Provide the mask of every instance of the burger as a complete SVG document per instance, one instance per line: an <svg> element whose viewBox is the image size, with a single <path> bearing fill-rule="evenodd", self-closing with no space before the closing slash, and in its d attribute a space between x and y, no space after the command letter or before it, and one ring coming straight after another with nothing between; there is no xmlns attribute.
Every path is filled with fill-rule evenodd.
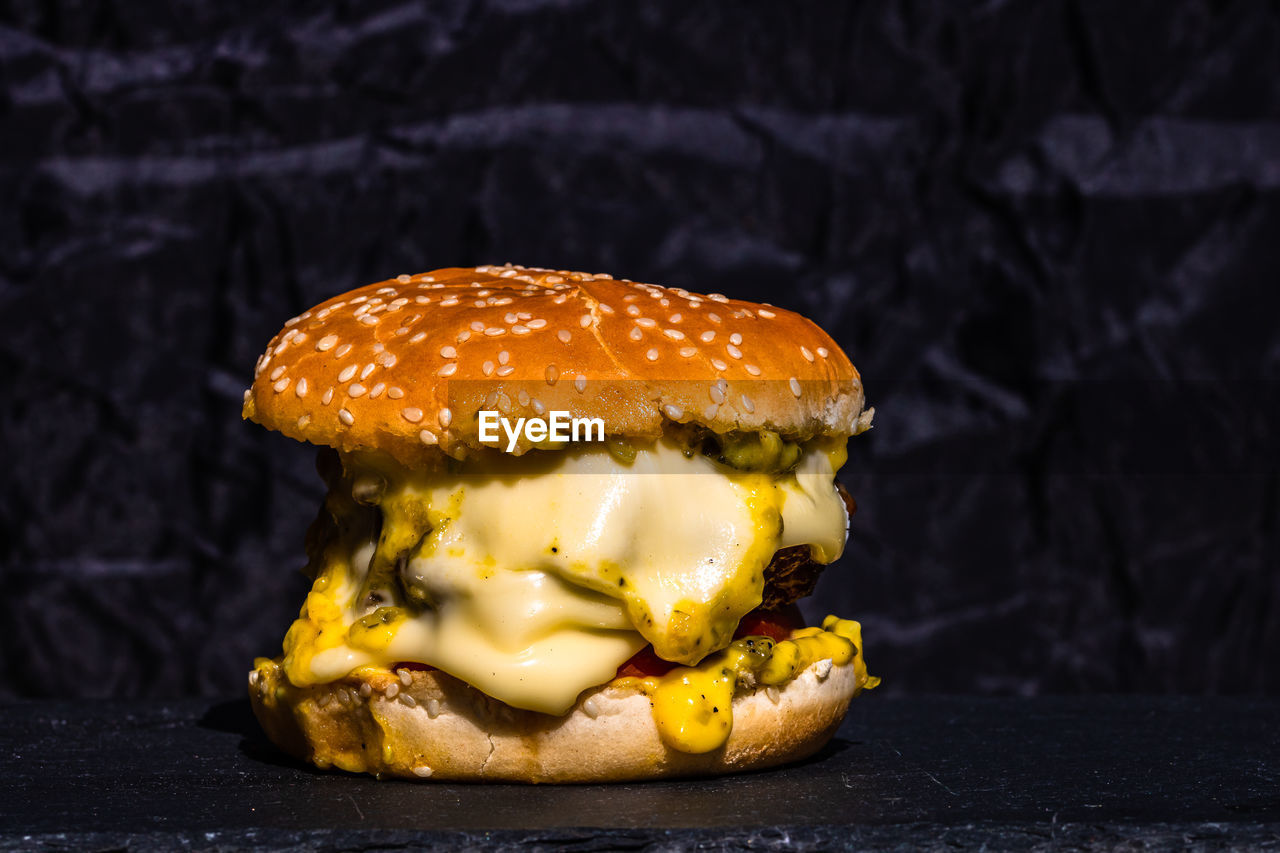
<svg viewBox="0 0 1280 853"><path fill-rule="evenodd" d="M871 426L858 373L841 349L813 322L781 308L596 275L510 266L444 269L372 284L335 297L287 321L258 361L243 417L320 448L317 467L328 493L305 542L310 590L275 659L258 658L248 677L253 708L266 733L282 749L317 766L396 777L537 782L613 781L722 773L775 765L812 755L830 740L855 694L878 683L866 673L859 623L833 616L806 628L795 601L812 592L822 568L842 555L854 502L834 477L846 458L846 440Z"/></svg>

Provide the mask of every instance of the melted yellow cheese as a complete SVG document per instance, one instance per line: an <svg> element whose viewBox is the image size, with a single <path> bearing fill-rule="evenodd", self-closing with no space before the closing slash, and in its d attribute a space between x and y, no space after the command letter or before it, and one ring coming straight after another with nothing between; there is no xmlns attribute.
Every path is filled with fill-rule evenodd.
<svg viewBox="0 0 1280 853"><path fill-rule="evenodd" d="M832 481L841 448L807 448L794 473L779 475L734 471L666 440L636 450L630 462L598 444L517 458L470 461L454 472L412 473L381 456L344 457L346 495L329 495L335 529L313 560L316 583L286 641L284 667L292 683L304 685L336 680L358 667L412 661L434 666L515 707L557 714L570 708L584 689L610 681L619 666L648 642L665 659L693 665L728 645L741 617L760 604L765 566L781 546L809 544L820 563L838 558L845 543L847 516Z"/></svg>
<svg viewBox="0 0 1280 853"><path fill-rule="evenodd" d="M827 616L821 628L806 628L793 632L789 639L775 643L769 638L756 636L743 638L694 667L678 667L662 677L618 680L642 690L651 697L655 722L665 743L677 750L692 753L708 752L723 746L733 729L732 701L737 688L764 684L767 688L782 685L815 663L828 659L834 667L853 663L857 690L875 688L880 680L867 674L861 647L861 628L858 622Z"/></svg>

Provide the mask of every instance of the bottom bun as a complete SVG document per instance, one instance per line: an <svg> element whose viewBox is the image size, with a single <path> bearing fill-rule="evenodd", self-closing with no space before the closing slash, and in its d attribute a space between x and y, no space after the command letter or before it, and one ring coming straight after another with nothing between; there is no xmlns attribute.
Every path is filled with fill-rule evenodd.
<svg viewBox="0 0 1280 853"><path fill-rule="evenodd" d="M648 696L622 680L585 692L570 712L558 717L513 708L440 671L415 669L358 671L339 681L302 689L289 683L277 662L262 662L250 675L250 694L255 714L272 740L290 754L320 766L379 775L454 780L551 783L618 781L720 774L773 766L811 756L829 742L862 684L853 662L837 666L825 660L814 663L780 688L759 688L737 694L733 701L733 727L726 744L708 753L692 754L673 749L661 740Z"/></svg>

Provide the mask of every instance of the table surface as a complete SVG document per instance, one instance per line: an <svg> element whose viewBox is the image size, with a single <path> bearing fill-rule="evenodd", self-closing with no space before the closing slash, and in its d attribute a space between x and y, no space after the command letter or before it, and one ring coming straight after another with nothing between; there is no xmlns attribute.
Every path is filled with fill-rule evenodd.
<svg viewBox="0 0 1280 853"><path fill-rule="evenodd" d="M396 848L438 843L520 849L795 847L814 848L1109 846L1128 842L1175 846L1280 845L1280 699L1133 697L990 699L961 697L883 698L870 694L858 699L833 744L818 757L789 768L707 780L612 785L530 786L388 781L309 769L281 755L261 736L246 701L23 703L0 707L0 849L107 847L142 850L193 847Z"/></svg>

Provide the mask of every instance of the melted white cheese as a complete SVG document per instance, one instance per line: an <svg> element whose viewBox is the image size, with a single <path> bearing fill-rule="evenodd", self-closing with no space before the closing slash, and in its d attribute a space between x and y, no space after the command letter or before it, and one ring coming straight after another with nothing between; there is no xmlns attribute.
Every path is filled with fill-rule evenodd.
<svg viewBox="0 0 1280 853"><path fill-rule="evenodd" d="M401 570L401 582L432 604L397 625L385 648L369 652L344 643L316 652L309 662L314 681L331 681L362 665L414 661L441 668L511 706L563 714L583 690L610 680L620 665L648 642L665 658L692 664L728 643L741 616L759 604L764 566L779 547L810 543L819 562L833 561L843 550L847 521L827 452L808 450L792 476L734 472L664 441L637 452L633 463L625 465L598 445L501 462L501 469L469 466L466 473L425 477L402 471L392 477L384 499L429 504L433 528ZM373 543L352 543L348 576L331 594L351 623L371 610L358 593L373 552Z"/></svg>

